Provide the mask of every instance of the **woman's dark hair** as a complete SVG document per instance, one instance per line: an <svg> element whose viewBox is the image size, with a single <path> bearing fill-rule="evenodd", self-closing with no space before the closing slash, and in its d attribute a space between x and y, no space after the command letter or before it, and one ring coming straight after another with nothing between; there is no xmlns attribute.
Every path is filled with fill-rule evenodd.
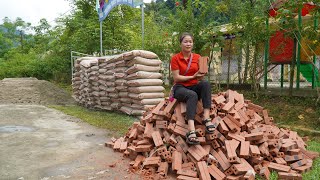
<svg viewBox="0 0 320 180"><path fill-rule="evenodd" d="M183 32L180 37L180 39L179 40L181 44L183 40L186 36L190 36L192 39L193 41L194 38L192 34L187 32Z"/></svg>

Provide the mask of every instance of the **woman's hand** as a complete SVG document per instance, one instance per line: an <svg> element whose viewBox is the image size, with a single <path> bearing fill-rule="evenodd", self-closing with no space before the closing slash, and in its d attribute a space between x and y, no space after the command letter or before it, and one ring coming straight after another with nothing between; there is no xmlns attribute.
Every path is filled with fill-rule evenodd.
<svg viewBox="0 0 320 180"><path fill-rule="evenodd" d="M201 73L198 71L193 75L194 79L202 80L205 75L206 74Z"/></svg>

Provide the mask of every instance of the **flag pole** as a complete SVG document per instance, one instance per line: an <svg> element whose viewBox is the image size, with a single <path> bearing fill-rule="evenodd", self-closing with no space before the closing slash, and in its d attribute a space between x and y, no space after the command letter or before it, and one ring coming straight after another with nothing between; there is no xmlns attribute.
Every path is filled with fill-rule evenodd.
<svg viewBox="0 0 320 180"><path fill-rule="evenodd" d="M102 40L102 21L100 21L100 58L103 54L101 53L103 53Z"/></svg>
<svg viewBox="0 0 320 180"><path fill-rule="evenodd" d="M142 22L142 49L144 49L144 3L142 3L141 6L142 20L141 24Z"/></svg>

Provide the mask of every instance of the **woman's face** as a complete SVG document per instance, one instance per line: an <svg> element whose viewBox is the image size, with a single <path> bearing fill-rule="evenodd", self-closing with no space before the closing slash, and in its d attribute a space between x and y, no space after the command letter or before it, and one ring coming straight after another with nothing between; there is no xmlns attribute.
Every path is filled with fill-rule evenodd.
<svg viewBox="0 0 320 180"><path fill-rule="evenodd" d="M182 51L187 52L191 52L193 47L193 40L191 36L185 36L182 41L181 43L181 47Z"/></svg>

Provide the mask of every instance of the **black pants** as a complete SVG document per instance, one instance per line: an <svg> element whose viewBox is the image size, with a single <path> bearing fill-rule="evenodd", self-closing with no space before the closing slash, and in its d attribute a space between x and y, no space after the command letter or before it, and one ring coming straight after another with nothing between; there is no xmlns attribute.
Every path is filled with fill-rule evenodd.
<svg viewBox="0 0 320 180"><path fill-rule="evenodd" d="M181 102L186 102L186 111L187 120L194 120L196 114L197 104L199 99L201 99L203 104L203 108L211 108L211 87L208 81L201 81L196 85L192 86L188 86L186 87L182 85L176 84L174 88L174 98Z"/></svg>

